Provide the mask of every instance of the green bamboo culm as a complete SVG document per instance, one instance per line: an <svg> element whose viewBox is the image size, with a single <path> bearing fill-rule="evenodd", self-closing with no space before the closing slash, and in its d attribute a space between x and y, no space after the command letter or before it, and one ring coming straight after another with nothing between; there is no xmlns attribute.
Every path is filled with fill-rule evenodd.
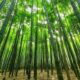
<svg viewBox="0 0 80 80"><path fill-rule="evenodd" d="M0 10L3 8L6 2L6 0L2 0L2 2L0 4Z"/></svg>

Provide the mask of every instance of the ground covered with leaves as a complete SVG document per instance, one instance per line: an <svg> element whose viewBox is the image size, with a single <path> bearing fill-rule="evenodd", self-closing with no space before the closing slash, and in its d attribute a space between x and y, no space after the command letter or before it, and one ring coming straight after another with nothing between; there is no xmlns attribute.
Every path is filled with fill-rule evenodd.
<svg viewBox="0 0 80 80"><path fill-rule="evenodd" d="M15 80L13 79L18 80L26 80L24 79L28 80L27 75L25 75L23 70L20 70L17 76L15 76L15 73L13 76L9 76L9 72L6 73L6 76L5 74L1 74L0 72L0 80L3 80L4 76L5 78L5 80ZM53 75L49 74L49 76L47 76L47 72L45 71L41 72L39 69L37 75L37 80L58 80L56 71L53 71ZM77 80L76 76L75 75L71 69L69 73L70 73L71 80ZM64 80L68 80L67 77L66 73L63 71L63 74ZM34 74L33 76L33 70L31 73L31 79L29 80L34 80L34 76L33 78ZM50 71L50 73L51 73L51 72Z"/></svg>

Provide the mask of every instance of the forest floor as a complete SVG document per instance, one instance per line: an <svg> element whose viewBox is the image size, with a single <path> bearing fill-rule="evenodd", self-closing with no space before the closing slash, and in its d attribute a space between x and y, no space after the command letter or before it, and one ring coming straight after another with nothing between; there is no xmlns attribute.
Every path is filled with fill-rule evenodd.
<svg viewBox="0 0 80 80"><path fill-rule="evenodd" d="M37 80L58 80L56 71L53 71L53 75L49 75L49 77L47 77L47 73L44 71L41 73L38 69ZM13 76L14 77L9 77L9 73L7 71L6 75L6 79L5 80L28 80L26 75L24 75L24 71L22 70L21 69L18 73L17 77ZM73 70L72 72L70 69L69 74L71 78L71 80L77 80L77 79L74 73L73 74ZM63 71L63 76L64 80L68 80L67 77L66 73ZM3 79L5 75L2 75L0 72L0 80L3 80ZM34 80L33 77L34 75L32 74L34 74L32 70L31 75L31 79L29 80ZM51 72L50 71L50 73L51 73Z"/></svg>

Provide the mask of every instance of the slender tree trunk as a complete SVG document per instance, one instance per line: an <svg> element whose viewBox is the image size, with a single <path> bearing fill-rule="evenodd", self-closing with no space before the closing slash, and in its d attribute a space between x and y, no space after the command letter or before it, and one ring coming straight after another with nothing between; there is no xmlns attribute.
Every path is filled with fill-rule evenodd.
<svg viewBox="0 0 80 80"><path fill-rule="evenodd" d="M6 2L6 0L3 0L0 5L0 10L3 8Z"/></svg>

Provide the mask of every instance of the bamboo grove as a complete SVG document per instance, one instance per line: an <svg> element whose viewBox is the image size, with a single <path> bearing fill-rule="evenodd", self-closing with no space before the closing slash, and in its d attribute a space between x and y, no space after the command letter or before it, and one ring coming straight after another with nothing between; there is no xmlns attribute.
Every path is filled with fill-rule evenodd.
<svg viewBox="0 0 80 80"><path fill-rule="evenodd" d="M32 79L31 78L31 71L33 71L34 76L34 80L38 80L38 71L39 69L41 74L44 71L46 71L48 77L51 75L55 76L54 75L54 70L56 70L58 80L65 80L63 76L63 71L65 71L67 78L67 80L72 80L70 74L70 70L72 70L78 80L80 80L80 36L80 0L0 0L0 73L5 74L5 76L7 72L9 72L9 76L13 76L13 75L17 76L20 69L24 70L24 74L26 75L28 80Z"/></svg>

